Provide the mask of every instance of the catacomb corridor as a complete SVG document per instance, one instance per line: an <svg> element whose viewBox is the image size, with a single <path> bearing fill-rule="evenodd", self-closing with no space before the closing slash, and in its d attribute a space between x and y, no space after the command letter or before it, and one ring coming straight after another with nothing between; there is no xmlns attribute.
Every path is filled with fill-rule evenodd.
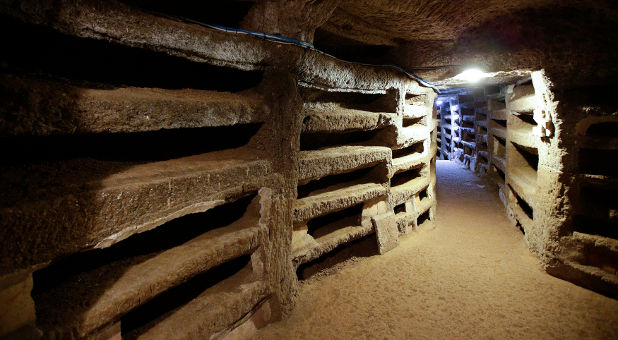
<svg viewBox="0 0 618 340"><path fill-rule="evenodd" d="M618 7L614 0L461 0L279 0L212 1L116 0L0 0L0 137L3 152L0 187L0 339L441 339L483 338L546 339L618 339L618 104Z"/></svg>

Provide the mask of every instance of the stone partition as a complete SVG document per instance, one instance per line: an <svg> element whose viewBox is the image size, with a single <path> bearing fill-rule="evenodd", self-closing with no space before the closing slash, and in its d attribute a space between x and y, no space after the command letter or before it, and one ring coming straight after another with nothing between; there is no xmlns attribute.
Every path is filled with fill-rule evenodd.
<svg viewBox="0 0 618 340"><path fill-rule="evenodd" d="M298 266L315 261L354 240L374 235L381 254L397 246L399 236L432 223L435 209L436 120L433 111L434 92L394 69L349 63L301 47L213 29L157 11L130 6L126 2L62 1L51 4L32 1L4 1L0 6L5 31L20 31L20 38L7 41L0 84L3 97L0 135L7 151L2 166L2 202L0 206L0 304L5 308L0 317L0 337L31 338L200 338L238 336L286 314L294 305Z"/></svg>

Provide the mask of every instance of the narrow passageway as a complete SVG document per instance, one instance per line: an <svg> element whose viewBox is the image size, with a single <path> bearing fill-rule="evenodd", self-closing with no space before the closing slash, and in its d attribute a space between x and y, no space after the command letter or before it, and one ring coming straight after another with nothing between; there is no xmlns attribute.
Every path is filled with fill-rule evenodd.
<svg viewBox="0 0 618 340"><path fill-rule="evenodd" d="M268 326L256 334L259 339L401 339L424 338L429 339L452 338L579 339L585 338L618 339L618 301L611 299L549 275L542 270L538 260L530 253L519 229L510 225L493 185L453 162L437 161L438 210L435 228L415 232L402 241L401 245L384 255L348 260L332 275L317 275L303 282L295 309L288 318Z"/></svg>

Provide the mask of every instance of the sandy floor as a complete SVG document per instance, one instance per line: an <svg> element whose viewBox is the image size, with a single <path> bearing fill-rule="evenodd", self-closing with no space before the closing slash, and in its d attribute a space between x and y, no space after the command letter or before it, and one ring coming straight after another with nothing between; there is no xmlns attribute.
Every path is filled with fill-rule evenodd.
<svg viewBox="0 0 618 340"><path fill-rule="evenodd" d="M375 256L348 261L334 274L326 276L317 275L304 282L295 310L286 320L267 326L256 335L261 339L461 339L465 338L522 339L618 339L618 301L597 294L551 276L543 272L537 260L530 254L519 230L509 225L493 185L448 161L438 161L438 205L436 229L414 233L402 241L399 247L382 256Z"/></svg>

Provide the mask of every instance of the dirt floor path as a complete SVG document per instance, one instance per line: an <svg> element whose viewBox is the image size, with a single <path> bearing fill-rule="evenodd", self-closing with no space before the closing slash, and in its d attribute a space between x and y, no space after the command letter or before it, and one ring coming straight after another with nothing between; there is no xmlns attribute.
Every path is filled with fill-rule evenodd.
<svg viewBox="0 0 618 340"><path fill-rule="evenodd" d="M295 310L286 320L267 326L256 335L260 339L465 339L470 338L493 339L618 339L618 301L592 292L546 274L535 257L530 254L519 230L509 224L494 186L452 162L438 160L438 204L436 228L415 233L403 240L398 248L384 255L348 260L335 274L314 276L303 283Z"/></svg>

